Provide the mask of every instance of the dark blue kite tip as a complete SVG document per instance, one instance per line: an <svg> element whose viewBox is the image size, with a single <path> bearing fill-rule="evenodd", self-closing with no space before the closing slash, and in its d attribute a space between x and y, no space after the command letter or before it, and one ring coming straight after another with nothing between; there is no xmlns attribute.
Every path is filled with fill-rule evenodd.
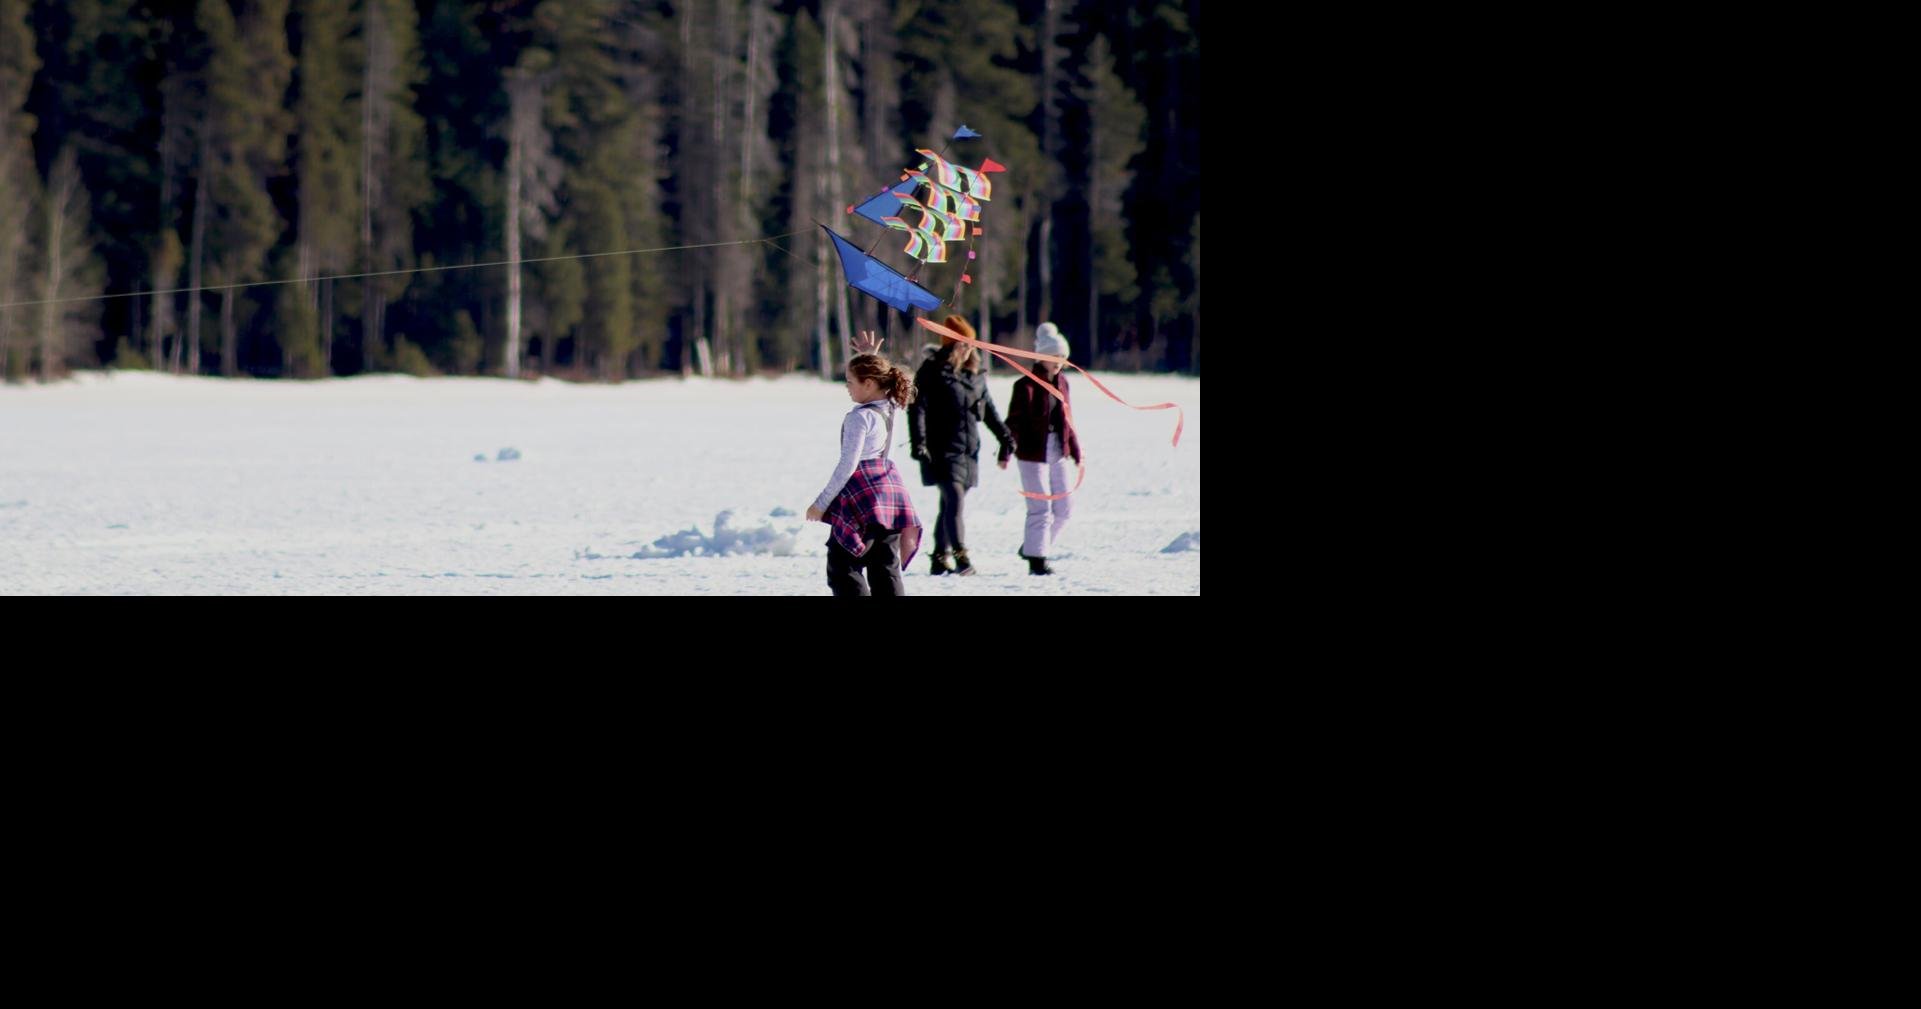
<svg viewBox="0 0 1921 1009"><path fill-rule="evenodd" d="M912 282L891 268L863 252L832 229L823 225L835 244L845 279L849 285L902 312L917 307L925 311L932 311L940 306L941 301L937 296Z"/></svg>
<svg viewBox="0 0 1921 1009"><path fill-rule="evenodd" d="M982 136L980 133L972 130L963 123L953 136L953 139L961 139L978 138Z"/></svg>
<svg viewBox="0 0 1921 1009"><path fill-rule="evenodd" d="M898 216L902 207L901 197L912 195L918 182L911 178L901 182L853 207L852 211L878 224L885 225L885 218Z"/></svg>

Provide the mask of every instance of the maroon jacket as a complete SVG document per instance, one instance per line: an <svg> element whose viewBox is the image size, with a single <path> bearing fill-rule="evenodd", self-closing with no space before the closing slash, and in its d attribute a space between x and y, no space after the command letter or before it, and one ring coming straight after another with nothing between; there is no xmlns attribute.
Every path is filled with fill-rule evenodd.
<svg viewBox="0 0 1921 1009"><path fill-rule="evenodd" d="M1015 384L1006 420L1007 425L1014 435L1015 453L1023 461L1044 462L1048 433L1062 433L1064 453L1077 462L1081 462L1081 447L1076 434L1066 430L1062 400L1054 397L1033 380L1023 376ZM1055 385L1066 400L1072 401L1069 386L1064 372L1055 378Z"/></svg>

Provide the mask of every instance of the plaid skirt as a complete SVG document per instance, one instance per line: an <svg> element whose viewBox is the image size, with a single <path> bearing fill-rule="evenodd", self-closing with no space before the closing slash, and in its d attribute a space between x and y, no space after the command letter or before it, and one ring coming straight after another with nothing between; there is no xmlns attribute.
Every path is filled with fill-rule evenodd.
<svg viewBox="0 0 1921 1009"><path fill-rule="evenodd" d="M891 459L872 459L860 462L846 485L825 511L823 519L831 528L831 541L855 557L863 557L870 545L862 534L870 524L901 531L901 568L905 568L917 553L921 532L921 525L897 467Z"/></svg>

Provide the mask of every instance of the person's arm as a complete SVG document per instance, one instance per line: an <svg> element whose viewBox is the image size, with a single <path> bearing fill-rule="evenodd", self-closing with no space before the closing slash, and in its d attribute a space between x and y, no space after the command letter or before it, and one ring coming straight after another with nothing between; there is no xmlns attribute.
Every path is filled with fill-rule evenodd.
<svg viewBox="0 0 1921 1009"><path fill-rule="evenodd" d="M861 449L864 443L871 420L872 411L861 410L849 415L842 423L840 457L825 488L814 502L813 510L823 513L844 488L857 466Z"/></svg>

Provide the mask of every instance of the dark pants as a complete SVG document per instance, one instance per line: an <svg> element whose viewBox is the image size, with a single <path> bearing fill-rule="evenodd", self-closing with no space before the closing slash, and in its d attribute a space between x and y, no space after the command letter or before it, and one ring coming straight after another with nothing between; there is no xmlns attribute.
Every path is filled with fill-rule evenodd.
<svg viewBox="0 0 1921 1009"><path fill-rule="evenodd" d="M963 502L968 489L965 483L945 482L938 485L940 504L935 530L935 548L937 552L944 553L965 548L964 527L962 517Z"/></svg>
<svg viewBox="0 0 1921 1009"><path fill-rule="evenodd" d="M828 583L835 596L906 596L899 563L899 531L871 525L861 534L869 545L864 556L856 557L830 539L828 546Z"/></svg>

